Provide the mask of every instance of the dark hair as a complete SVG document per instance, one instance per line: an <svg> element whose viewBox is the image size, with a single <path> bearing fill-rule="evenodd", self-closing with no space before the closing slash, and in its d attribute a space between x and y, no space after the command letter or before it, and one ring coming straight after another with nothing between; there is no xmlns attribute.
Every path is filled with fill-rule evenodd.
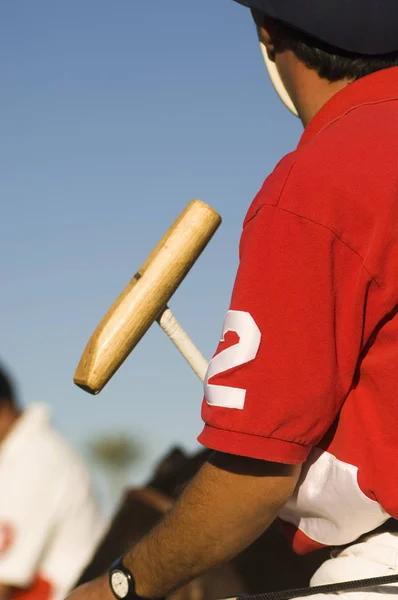
<svg viewBox="0 0 398 600"><path fill-rule="evenodd" d="M0 404L7 402L11 404L15 404L15 395L14 386L12 382L10 377L4 369L4 368L0 367Z"/></svg>
<svg viewBox="0 0 398 600"><path fill-rule="evenodd" d="M316 71L320 77L332 82L345 79L355 80L377 71L398 65L398 52L381 55L360 55L344 51L329 45L306 34L273 19L269 19L259 11L251 10L257 27L265 26L269 32L275 49L274 54L290 49L307 67Z"/></svg>

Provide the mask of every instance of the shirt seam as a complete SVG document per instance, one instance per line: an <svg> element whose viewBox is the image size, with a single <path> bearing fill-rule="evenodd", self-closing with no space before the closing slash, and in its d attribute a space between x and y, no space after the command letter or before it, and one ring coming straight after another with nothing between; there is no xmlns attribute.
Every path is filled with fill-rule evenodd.
<svg viewBox="0 0 398 600"><path fill-rule="evenodd" d="M372 280L379 289L382 289L382 286L378 282L376 278L367 268L364 264L364 258L354 249L337 234L333 229L322 223L320 223L310 218L283 207L279 206L280 199L284 189L293 167L296 165L297 161L296 161L290 170L279 196L277 205L266 204L262 204L251 217L252 218L248 219L245 226L257 216L260 211L264 208L278 209L279 210L295 216L317 225L322 228L326 229L331 233L347 248L353 253L360 258L362 262L361 266L368 274Z"/></svg>
<svg viewBox="0 0 398 600"><path fill-rule="evenodd" d="M274 436L266 436L259 434L250 433L239 431L228 429L226 429L205 423L205 427L209 427L213 429L221 431L224 433L230 433L235 434L242 435L255 438L268 439L274 441L282 442L283 443L296 445L304 448L309 446L313 447L314 445L310 443L304 443L287 440L282 439Z"/></svg>

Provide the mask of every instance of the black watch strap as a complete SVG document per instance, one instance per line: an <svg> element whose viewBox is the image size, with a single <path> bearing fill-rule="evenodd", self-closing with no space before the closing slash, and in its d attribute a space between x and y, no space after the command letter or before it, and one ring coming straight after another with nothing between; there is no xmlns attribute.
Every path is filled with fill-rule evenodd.
<svg viewBox="0 0 398 600"><path fill-rule="evenodd" d="M122 561L123 557L119 557L112 565L109 571L109 584L113 594L117 600L139 600L140 598L135 591L135 581L131 572L124 566Z"/></svg>
<svg viewBox="0 0 398 600"><path fill-rule="evenodd" d="M135 588L135 580L133 574L123 564L123 556L117 559L112 565L109 571L109 584L113 594L117 600L149 600L137 594Z"/></svg>

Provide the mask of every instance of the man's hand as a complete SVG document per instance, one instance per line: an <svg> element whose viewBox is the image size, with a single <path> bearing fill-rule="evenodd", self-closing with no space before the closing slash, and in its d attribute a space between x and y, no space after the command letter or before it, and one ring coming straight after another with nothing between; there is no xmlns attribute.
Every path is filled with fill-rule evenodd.
<svg viewBox="0 0 398 600"><path fill-rule="evenodd" d="M108 575L107 574L87 583L82 585L74 591L68 596L67 600L115 600L110 588L109 583Z"/></svg>
<svg viewBox="0 0 398 600"><path fill-rule="evenodd" d="M228 561L248 546L268 528L295 489L301 469L301 465L284 465L218 453L214 453L211 459L204 464L196 476L186 488L173 508L152 531L143 538L123 559L123 563L133 574L136 584L136 591L140 596L150 599L162 598L190 581L209 569ZM82 586L72 594L68 600L114 600L106 576Z"/></svg>
<svg viewBox="0 0 398 600"><path fill-rule="evenodd" d="M0 600L10 600L10 599L12 596L13 588L6 584L0 584Z"/></svg>

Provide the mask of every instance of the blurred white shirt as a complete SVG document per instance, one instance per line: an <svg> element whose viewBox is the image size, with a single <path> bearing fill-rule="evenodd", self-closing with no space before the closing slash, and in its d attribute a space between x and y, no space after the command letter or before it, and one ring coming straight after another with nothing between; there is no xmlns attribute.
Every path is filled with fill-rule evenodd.
<svg viewBox="0 0 398 600"><path fill-rule="evenodd" d="M20 599L61 600L76 581L81 572L92 556L104 532L104 525L92 493L88 474L79 457L50 425L48 408L39 404L30 407L23 413L10 433L0 447L0 583L27 589L17 594Z"/></svg>

